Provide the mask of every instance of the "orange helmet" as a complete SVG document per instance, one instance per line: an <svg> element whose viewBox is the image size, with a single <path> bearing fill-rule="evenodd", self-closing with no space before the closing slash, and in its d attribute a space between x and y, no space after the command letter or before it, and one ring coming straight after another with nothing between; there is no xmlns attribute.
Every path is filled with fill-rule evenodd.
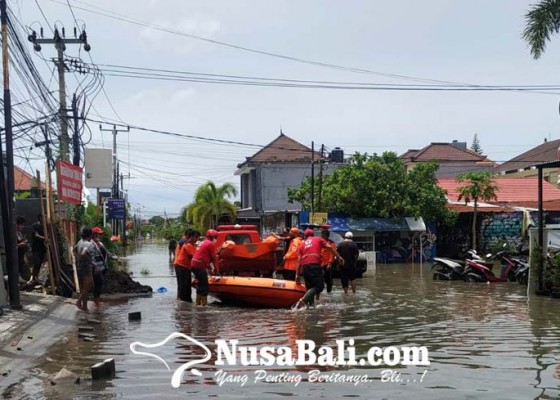
<svg viewBox="0 0 560 400"><path fill-rule="evenodd" d="M218 236L218 232L216 230L212 229L208 229L205 236L209 238L216 238Z"/></svg>

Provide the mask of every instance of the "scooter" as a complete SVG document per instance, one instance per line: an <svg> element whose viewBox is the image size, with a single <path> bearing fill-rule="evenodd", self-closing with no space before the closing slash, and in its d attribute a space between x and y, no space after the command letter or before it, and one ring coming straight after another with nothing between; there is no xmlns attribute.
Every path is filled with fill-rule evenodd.
<svg viewBox="0 0 560 400"><path fill-rule="evenodd" d="M486 261L477 259L466 259L465 276L465 280L469 282L506 282L508 278L500 278L494 275L492 271L493 263L491 260L492 256L490 253L486 258L491 261Z"/></svg>
<svg viewBox="0 0 560 400"><path fill-rule="evenodd" d="M501 278L504 278L511 282L517 281L517 276L519 269L524 267L528 264L522 260L511 256L511 255L506 252L500 252L496 254L495 258L500 259L502 265Z"/></svg>
<svg viewBox="0 0 560 400"><path fill-rule="evenodd" d="M433 280L465 280L465 270L466 262L442 257L434 257L434 263L431 268L433 272ZM467 253L471 259L476 260L483 261L483 259L477 254L475 250L469 250Z"/></svg>
<svg viewBox="0 0 560 400"><path fill-rule="evenodd" d="M460 280L464 278L465 263L457 260L453 260L446 258L434 257L434 263L431 268L431 271L433 271L433 280Z"/></svg>
<svg viewBox="0 0 560 400"><path fill-rule="evenodd" d="M530 268L528 262L523 262L520 267L519 267L515 273L515 278L518 283L527 286L528 284L528 280Z"/></svg>

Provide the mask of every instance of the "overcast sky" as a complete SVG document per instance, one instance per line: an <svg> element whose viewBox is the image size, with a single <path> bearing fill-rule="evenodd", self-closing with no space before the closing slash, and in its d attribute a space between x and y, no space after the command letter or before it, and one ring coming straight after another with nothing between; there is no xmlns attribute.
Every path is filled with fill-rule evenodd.
<svg viewBox="0 0 560 400"><path fill-rule="evenodd" d="M70 0L77 20L85 22L94 63L216 74L306 80L384 83L413 85L425 82L323 67L251 52L170 33L88 12L84 8L105 14L118 15L185 33L252 49L317 62L409 77L483 85L527 85L560 83L560 37L554 37L542 59L534 61L521 37L525 14L532 2L521 0L481 0L465 1L437 0L363 1L293 0L263 1L237 0L210 1L165 0ZM411 148L421 148L432 142L466 141L470 147L475 132L486 155L501 163L543 142L543 138L559 138L558 95L521 92L377 91L259 87L151 80L106 76L105 90L118 115L112 110L103 92L95 99L90 118L121 120L132 125L204 137L264 145L273 140L281 131L305 145L324 144L329 150L339 145L347 153L395 151L400 154ZM217 183L230 182L239 187L236 165L255 152L255 147L226 145L133 130L117 135L122 171L131 175L125 183L130 202L148 216L158 214L176 215L192 198L196 188L210 178ZM38 0L48 22L71 29L75 21L65 0ZM10 0L11 6L25 25L43 26L47 35L47 23L34 0ZM111 147L111 135L99 133L98 123L89 123L93 133L89 147ZM76 46L69 45L65 54L90 59ZM47 58L55 56L54 47L45 44L41 54ZM44 63L38 59L47 82L51 76ZM76 80L67 76L69 91L76 87Z"/></svg>

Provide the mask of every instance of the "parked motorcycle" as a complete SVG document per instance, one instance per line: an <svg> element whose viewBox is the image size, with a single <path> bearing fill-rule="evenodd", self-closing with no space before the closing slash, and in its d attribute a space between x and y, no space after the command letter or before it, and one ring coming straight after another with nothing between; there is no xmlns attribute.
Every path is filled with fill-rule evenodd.
<svg viewBox="0 0 560 400"><path fill-rule="evenodd" d="M518 283L526 286L528 285L529 273L530 272L529 263L525 261L523 261L521 265L517 270L515 273L515 279Z"/></svg>
<svg viewBox="0 0 560 400"><path fill-rule="evenodd" d="M465 280L469 282L506 282L507 278L498 277L492 272L493 263L491 254L486 256L486 260L478 259L470 257L466 261L465 272Z"/></svg>
<svg viewBox="0 0 560 400"><path fill-rule="evenodd" d="M507 249L507 244L504 244L503 248L505 249L495 254L494 258L500 260L502 266L501 273L500 277L506 279L511 282L517 281L518 283L527 285L528 277L529 266L528 262L518 257L514 257Z"/></svg>
<svg viewBox="0 0 560 400"><path fill-rule="evenodd" d="M464 261L441 257L436 257L430 271L433 271L433 280L465 280L465 272L466 262ZM484 261L476 252L475 250L469 250L467 253L469 258L475 260Z"/></svg>
<svg viewBox="0 0 560 400"><path fill-rule="evenodd" d="M431 268L431 271L433 271L433 280L460 280L464 279L464 275L465 263L461 261L440 257L434 258L434 263Z"/></svg>

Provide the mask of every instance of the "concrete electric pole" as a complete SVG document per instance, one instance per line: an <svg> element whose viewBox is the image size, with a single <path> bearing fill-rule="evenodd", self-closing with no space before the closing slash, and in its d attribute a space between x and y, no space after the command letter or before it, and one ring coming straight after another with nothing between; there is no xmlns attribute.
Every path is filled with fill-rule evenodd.
<svg viewBox="0 0 560 400"><path fill-rule="evenodd" d="M41 51L41 44L54 44L57 51L57 58L53 60L57 66L59 85L59 98L60 126L61 130L60 143L60 158L65 161L69 161L69 146L68 123L66 96L65 71L67 67L64 60L64 52L66 49L66 44L79 44L84 46L84 50L88 52L92 49L87 40L87 35L84 29L78 37L76 28L74 28L74 39L65 38L65 31L62 27L62 37L55 26L53 39L46 39L42 37L42 28L41 31L41 38L38 37L36 32L34 31L28 36L28 40L34 44L35 51ZM74 151L79 153L79 148L74 148Z"/></svg>
<svg viewBox="0 0 560 400"><path fill-rule="evenodd" d="M118 165L117 150L117 136L118 132L130 132L130 127L120 130L116 128L116 125L113 125L112 129L104 129L101 124L99 127L101 132L106 131L112 133L113 137L113 182L112 197L115 198L120 198L119 181L120 180L119 175ZM118 225L114 219L112 222L112 232L115 236L118 232Z"/></svg>
<svg viewBox="0 0 560 400"><path fill-rule="evenodd" d="M8 277L8 286L10 302L11 307L15 309L21 309L19 285L19 274L16 241L15 207L14 200L14 178L13 145L11 97L9 82L9 58L8 33L7 0L0 0L0 14L2 46L3 86L4 90L3 94L6 149L6 168L4 168L4 162L3 157L0 158L2 179L0 179L0 183L2 183L2 220L4 228L4 242L6 253L6 258Z"/></svg>

